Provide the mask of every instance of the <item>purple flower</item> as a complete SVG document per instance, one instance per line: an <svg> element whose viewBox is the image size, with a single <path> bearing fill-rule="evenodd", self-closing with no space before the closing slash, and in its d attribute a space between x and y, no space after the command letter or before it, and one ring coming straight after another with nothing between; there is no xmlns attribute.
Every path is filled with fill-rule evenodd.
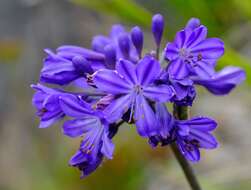
<svg viewBox="0 0 251 190"><path fill-rule="evenodd" d="M155 148L160 142L162 146L172 143L176 142L181 153L189 160L194 162L199 161L200 157L200 153L199 149L202 148L207 149L211 149L216 148L218 144L215 138L209 133L217 127L217 123L213 120L209 118L200 116L201 117L194 117L190 119L186 120L178 120L174 119L168 111L164 103L156 103L156 116L158 124L158 134L149 138L149 143Z"/></svg>
<svg viewBox="0 0 251 190"><path fill-rule="evenodd" d="M239 68L230 66L227 66L220 71L215 73L215 74L210 77L206 78L194 77L193 79L195 83L196 84L204 86L206 88L212 93L216 95L225 95L229 93L234 87L244 81L246 77L245 71Z"/></svg>
<svg viewBox="0 0 251 190"><path fill-rule="evenodd" d="M97 71L94 75L94 82L98 89L102 90L107 93L115 95L117 98L104 110L105 114L109 116L108 119L109 121L114 122L118 120L126 112L130 109L130 121L132 121L132 116L134 113L134 120L136 124L137 128L139 134L144 137L151 136L155 133L155 128L156 124L153 110L152 109L149 100L163 102L168 101L172 98L174 94L173 90L170 86L166 85L156 85L153 83L157 78L160 74L161 70L159 62L149 55L147 55L139 61L136 65L129 61L121 59L116 66L116 71L108 70L103 70Z"/></svg>
<svg viewBox="0 0 251 190"><path fill-rule="evenodd" d="M144 36L142 30L141 31L140 27L136 26L132 28L131 33L131 39L133 44L136 49L139 56L141 58L142 49L143 49Z"/></svg>
<svg viewBox="0 0 251 190"><path fill-rule="evenodd" d="M173 84L175 91L177 95L179 91L182 92L179 96L175 96L171 101L180 106L192 106L194 100L196 96L196 91L194 86L192 85L187 85L189 86L184 85L179 81L174 81Z"/></svg>
<svg viewBox="0 0 251 190"><path fill-rule="evenodd" d="M207 28L201 24L198 28L195 20L190 21L190 22L186 28L177 33L174 42L168 43L165 49L165 57L168 62L169 60L168 71L172 78L181 79L193 75L204 77L211 76L214 72L214 67L218 58L222 56L224 52L224 43L220 39L216 38L207 38Z"/></svg>
<svg viewBox="0 0 251 190"><path fill-rule="evenodd" d="M103 158L103 155L101 154L97 155L97 157L93 160L91 160L87 159L86 154L84 153L80 150L78 150L72 157L69 162L69 165L75 167L77 167L81 172L81 178L83 178L89 175L97 169L102 162Z"/></svg>
<svg viewBox="0 0 251 190"><path fill-rule="evenodd" d="M207 31L206 27L200 24L200 20L195 18L191 18L188 22L184 30L180 31L176 36L174 43L168 43L165 50L166 55L166 59L170 62L168 66L167 71L172 78L177 79L191 78L195 84L201 85L205 87L211 92L216 95L224 95L229 93L234 87L242 82L245 78L245 72L241 69L234 67L225 67L222 71L218 72L215 71L215 65L219 57L223 55L224 51L224 45L222 41L216 38L210 38L206 39Z"/></svg>
<svg viewBox="0 0 251 190"><path fill-rule="evenodd" d="M153 16L152 21L152 31L154 38L155 42L158 48L160 45L160 44L162 37L164 29L164 19L162 15L161 14L157 14Z"/></svg>
<svg viewBox="0 0 251 190"><path fill-rule="evenodd" d="M81 143L78 153L74 156L70 162L71 165L79 168L83 173L83 177L89 174L96 169L101 162L104 155L107 159L112 159L113 149L114 151L114 145L109 137L109 124L104 115L100 110L93 110L91 105L82 100L81 97L77 97L73 95L68 95L60 97L60 104L63 110L66 115L74 118L74 119L66 121L63 126L63 133L68 136L73 138L78 137L85 136ZM76 157L79 159L76 162Z"/></svg>
<svg viewBox="0 0 251 190"><path fill-rule="evenodd" d="M165 103L174 103L175 113L179 112L180 106L191 106L196 96L195 84L203 86L215 95L224 95L228 93L245 79L245 72L239 68L227 66L220 71L215 70L216 62L224 53L224 44L219 38L207 38L207 28L201 24L199 19L193 18L188 21L184 29L177 33L174 41L167 44L163 54L167 64L160 65L159 56L161 52L160 47L165 23L162 15L157 14L152 17L152 32L156 46L145 55L142 54L144 42L144 34L139 26L133 27L130 32L126 31L122 25L113 25L109 36L99 35L94 37L92 41L92 50L76 46L66 45L58 47L54 53L46 48L47 57L44 59L40 77L41 82L60 85L66 85L78 87L79 92L73 92L46 87L40 84L31 86L36 90L32 101L37 110L37 114L40 118L40 128L48 127L64 117L68 116L62 127L63 134L72 138L82 138L80 145L75 153L69 161L70 165L79 169L82 173L81 178L89 175L99 167L104 159L112 159L114 150L112 139L117 133L122 123L127 122L135 125L139 135L148 139L151 146L155 147L159 145L163 146L175 143L183 156L194 163L200 159L200 149L211 149L216 148L218 144L211 132L216 128L217 124L214 120L206 117L195 117L185 120L180 120L175 118L183 118L180 113L174 116L169 113Z"/></svg>
<svg viewBox="0 0 251 190"><path fill-rule="evenodd" d="M36 85L31 85L31 86L36 92L33 97L32 102L33 106L36 107L37 111L37 116L41 117L40 118L40 123L39 128L45 128L50 126L59 120L63 118L65 114L63 112L59 104L59 96L63 95L63 92L62 92L58 90L49 88L39 84Z"/></svg>
<svg viewBox="0 0 251 190"><path fill-rule="evenodd" d="M104 61L103 55L83 48L72 46L62 46L57 49L57 54L55 54L51 51L47 49L45 51L48 55L44 60L44 64L42 70L41 69L40 81L48 83L63 85L67 84L79 78L84 77L88 74L92 73L95 68L93 63L92 66L90 61L94 62L94 60Z"/></svg>
<svg viewBox="0 0 251 190"><path fill-rule="evenodd" d="M173 135L173 131L175 122L175 120L168 111L165 104L163 103L157 102L155 105L155 114L157 126L157 134L153 135L154 136L149 137L149 143L152 147L156 147L160 142L162 146L167 145L174 141L175 139Z"/></svg>
<svg viewBox="0 0 251 190"><path fill-rule="evenodd" d="M133 45L129 35L129 33L127 33L122 25L113 25L109 36L107 37L108 36L99 35L94 37L92 43L92 49L97 52L104 53L106 57L106 64L109 65L108 68L113 69L115 68L116 60L119 60L120 58L127 59L133 62L137 61L137 60L139 56L134 46Z"/></svg>
<svg viewBox="0 0 251 190"><path fill-rule="evenodd" d="M210 132L216 128L217 127L217 123L213 120L209 118L205 117L193 117L192 119L186 120L176 120L176 143L178 146L180 151L186 158L187 159L193 162L196 162L200 160L200 153L199 149L201 148L208 149L212 149L216 148L218 144L215 138L214 137Z"/></svg>
<svg viewBox="0 0 251 190"><path fill-rule="evenodd" d="M158 84L168 84L172 86L175 92L175 95L172 97L171 102L178 104L176 105L185 106L192 106L194 100L196 96L196 91L194 87L194 83L190 78L178 79L171 78L168 73L164 71L156 82Z"/></svg>

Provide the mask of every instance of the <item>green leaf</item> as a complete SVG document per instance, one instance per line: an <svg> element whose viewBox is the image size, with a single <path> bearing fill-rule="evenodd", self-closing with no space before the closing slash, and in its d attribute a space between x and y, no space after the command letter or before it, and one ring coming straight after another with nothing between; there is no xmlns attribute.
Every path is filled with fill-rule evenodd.
<svg viewBox="0 0 251 190"><path fill-rule="evenodd" d="M84 6L99 12L109 14L117 17L125 21L145 26L145 27L150 25L151 15L152 17L151 13L132 0L71 0L72 2L77 4L78 5Z"/></svg>

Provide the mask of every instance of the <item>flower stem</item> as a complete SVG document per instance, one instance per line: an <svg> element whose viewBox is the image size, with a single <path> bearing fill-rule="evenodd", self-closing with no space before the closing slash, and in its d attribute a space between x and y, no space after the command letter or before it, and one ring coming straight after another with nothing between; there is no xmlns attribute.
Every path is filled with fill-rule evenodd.
<svg viewBox="0 0 251 190"><path fill-rule="evenodd" d="M196 177L190 164L189 163L180 152L176 144L172 142L171 147L171 148L175 156L181 167L192 190L201 190L201 188ZM173 114L176 119L183 120L188 119L188 107L186 106L179 106L175 104L174 105Z"/></svg>

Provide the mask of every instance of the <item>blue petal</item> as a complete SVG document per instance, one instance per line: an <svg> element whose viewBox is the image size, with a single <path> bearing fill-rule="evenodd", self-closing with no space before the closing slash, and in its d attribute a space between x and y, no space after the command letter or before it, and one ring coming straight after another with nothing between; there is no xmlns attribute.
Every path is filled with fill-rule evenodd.
<svg viewBox="0 0 251 190"><path fill-rule="evenodd" d="M186 125L193 129L205 131L210 131L214 130L217 126L217 124L213 119L206 117L200 116L196 116L198 117L194 117L188 120L183 120L177 121L177 122L179 126L184 125Z"/></svg>
<svg viewBox="0 0 251 190"><path fill-rule="evenodd" d="M138 83L137 82L136 69L135 64L134 64L131 62L126 60L120 59L116 66L116 69L120 75L122 75L126 81L133 85L134 84Z"/></svg>
<svg viewBox="0 0 251 190"><path fill-rule="evenodd" d="M195 146L193 145L189 145L191 146L191 150L189 150L186 148L186 144L181 140L178 140L177 143L178 147L180 151L186 159L187 159L193 162L198 162L200 159L200 153L199 149Z"/></svg>
<svg viewBox="0 0 251 190"><path fill-rule="evenodd" d="M207 132L201 131L202 130L191 129L190 132L188 139L192 140L190 141L196 140L198 142L198 146L202 148L209 149L213 149L217 147L218 145L217 141L214 136Z"/></svg>
<svg viewBox="0 0 251 190"><path fill-rule="evenodd" d="M57 54L60 56L64 57L68 59L72 59L73 57L78 56L80 55L85 57L87 60L100 61L104 61L105 58L103 54L97 52L84 48L76 46L70 45L66 45L62 46L61 45L58 49L57 47Z"/></svg>
<svg viewBox="0 0 251 190"><path fill-rule="evenodd" d="M167 43L165 50L165 58L169 61L171 61L177 59L179 55L179 50L176 45L175 43Z"/></svg>
<svg viewBox="0 0 251 190"><path fill-rule="evenodd" d="M60 96L60 105L62 109L65 114L72 117L79 118L83 117L87 115L91 115L93 112L90 106L82 100L81 100L77 97L73 95L63 95L65 96Z"/></svg>
<svg viewBox="0 0 251 190"><path fill-rule="evenodd" d="M197 18L193 18L189 19L189 21L187 23L185 28L188 29L193 30L200 26L200 20Z"/></svg>
<svg viewBox="0 0 251 190"><path fill-rule="evenodd" d="M182 59L178 58L174 60L169 63L168 68L168 72L171 78L176 79L183 79L187 77L190 73L191 69L191 66L183 61Z"/></svg>
<svg viewBox="0 0 251 190"><path fill-rule="evenodd" d="M70 120L65 122L62 129L64 134L70 137L78 137L91 130L92 130L92 128L96 127L97 123L98 123L97 118L88 116L84 117L80 119L78 119Z"/></svg>
<svg viewBox="0 0 251 190"><path fill-rule="evenodd" d="M114 150L114 144L112 143L111 138L110 140L105 132L103 135L102 142L103 140L103 142L102 146L101 151L104 155L105 156L109 159L112 159Z"/></svg>
<svg viewBox="0 0 251 190"><path fill-rule="evenodd" d="M191 53L196 54L194 53L201 54L202 58L209 59L216 59L220 57L224 54L224 42L217 38L209 38L194 46L195 47L190 47L191 49Z"/></svg>
<svg viewBox="0 0 251 190"><path fill-rule="evenodd" d="M160 75L161 69L159 62L153 57L149 55L146 55L145 57L138 62L136 70L137 75L139 84L144 85L142 86L147 85L151 83Z"/></svg>
<svg viewBox="0 0 251 190"><path fill-rule="evenodd" d="M237 85L244 81L246 77L245 71L242 70L242 69L235 67L227 66L229 67L226 67L219 72L212 76L211 78L207 79L195 78L193 79L195 83L201 85L205 87L211 92L214 94L219 95L223 95L227 94Z"/></svg>
<svg viewBox="0 0 251 190"><path fill-rule="evenodd" d="M150 137L156 135L158 132L157 124L155 115L152 109L146 100L142 95L138 95L136 98L136 103L134 117L136 124L137 129L139 134L143 137Z"/></svg>
<svg viewBox="0 0 251 190"><path fill-rule="evenodd" d="M188 38L187 42L186 43L186 47L190 48L194 47L201 42L206 39L207 35L207 29L206 27L201 25L202 26L200 26L193 30L193 31Z"/></svg>
<svg viewBox="0 0 251 190"><path fill-rule="evenodd" d="M93 79L95 84L98 88L99 89L108 93L115 94L119 94L128 93L131 87L131 85L115 71L103 69L98 71L95 74Z"/></svg>
<svg viewBox="0 0 251 190"><path fill-rule="evenodd" d="M168 138L166 137L170 136L170 131L172 130L174 122L172 117L170 113L168 111L165 105L166 104L161 103L157 103L155 104L156 114L157 126L161 136L164 138Z"/></svg>
<svg viewBox="0 0 251 190"><path fill-rule="evenodd" d="M143 95L152 100L160 102L165 102L170 101L170 100L174 95L174 90L171 86L165 85L160 85L156 86L151 86L145 87L143 91Z"/></svg>
<svg viewBox="0 0 251 190"><path fill-rule="evenodd" d="M48 120L40 120L39 128L45 128L49 127L64 117L64 115L65 114L61 113L59 114L58 114L54 117Z"/></svg>
<svg viewBox="0 0 251 190"><path fill-rule="evenodd" d="M132 103L132 97L129 93L128 95L122 96L113 101L112 103L105 108L104 113L106 115L106 119L111 123L115 122L120 119L123 115L123 114L127 112L130 107Z"/></svg>

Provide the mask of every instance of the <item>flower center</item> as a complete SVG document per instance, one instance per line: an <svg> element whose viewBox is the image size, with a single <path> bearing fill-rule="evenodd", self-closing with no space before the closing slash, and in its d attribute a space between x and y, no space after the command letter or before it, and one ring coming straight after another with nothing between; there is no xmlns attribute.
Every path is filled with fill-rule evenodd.
<svg viewBox="0 0 251 190"><path fill-rule="evenodd" d="M196 64L197 62L202 60L202 54L200 53L197 55L193 55L190 51L190 50L185 48L181 48L179 51L179 56L183 59L185 63L189 64L194 67L198 65Z"/></svg>
<svg viewBox="0 0 251 190"><path fill-rule="evenodd" d="M189 60L193 58L193 57L188 49L184 48L181 48L179 51L179 55L185 60Z"/></svg>
<svg viewBox="0 0 251 190"><path fill-rule="evenodd" d="M134 92L135 90L136 94L138 94L142 93L143 89L144 88L140 85L135 85L134 88Z"/></svg>

